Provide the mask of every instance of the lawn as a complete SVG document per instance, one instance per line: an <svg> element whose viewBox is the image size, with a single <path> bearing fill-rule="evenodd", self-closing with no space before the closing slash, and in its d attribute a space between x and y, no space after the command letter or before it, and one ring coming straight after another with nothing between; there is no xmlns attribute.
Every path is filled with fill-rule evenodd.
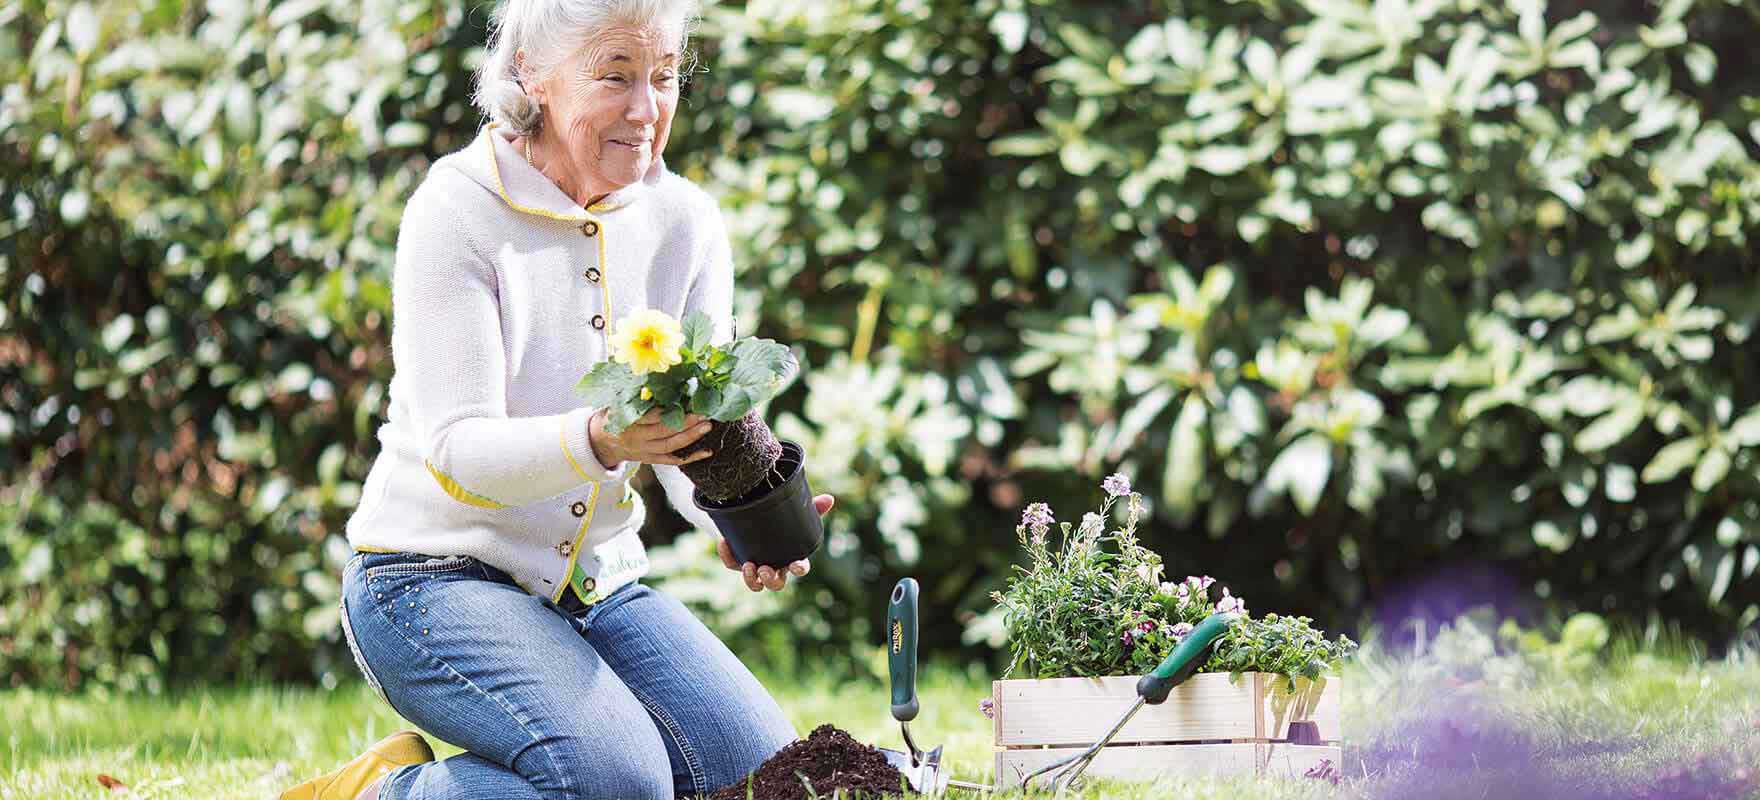
<svg viewBox="0 0 1760 800"><path fill-rule="evenodd" d="M1345 776L1337 785L1321 780L1192 779L1154 784L1090 784L1079 794L1093 798L1213 798L1422 797L1426 800L1495 797L1633 798L1760 797L1760 658L1745 650L1717 661L1699 658L1683 648L1619 646L1589 663L1551 665L1491 653L1468 636L1465 642L1440 639L1425 658L1390 658L1369 647L1347 672ZM271 797L287 784L330 768L386 733L406 726L363 685L350 682L333 691L252 686L209 688L166 697L118 696L94 691L74 698L27 690L0 691L0 722L8 732L0 772L0 798L143 797L157 798ZM976 709L991 676L926 665L921 678L922 715L911 727L920 745L943 743L955 778L989 781L989 723ZM829 721L872 744L901 747L883 679L868 676L851 682L772 680L800 733ZM132 793L112 792L99 784L100 773L126 784ZM458 751L441 743L441 758Z"/></svg>

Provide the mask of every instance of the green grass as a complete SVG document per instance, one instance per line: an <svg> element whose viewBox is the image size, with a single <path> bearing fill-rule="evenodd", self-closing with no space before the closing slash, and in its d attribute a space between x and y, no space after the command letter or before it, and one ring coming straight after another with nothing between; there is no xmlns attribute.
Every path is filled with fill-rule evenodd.
<svg viewBox="0 0 1760 800"><path fill-rule="evenodd" d="M1078 794L1092 798L1272 798L1421 796L1427 799L1540 796L1535 786L1566 786L1586 797L1730 796L1730 783L1760 767L1760 664L1753 660L1700 661L1680 654L1637 654L1628 649L1596 668L1578 674L1529 674L1512 682L1492 669L1474 670L1473 659L1393 660L1368 651L1347 672L1345 781L1336 787L1318 780L1193 779L1147 784L1093 783ZM266 687L211 688L158 697L89 693L71 697L26 690L0 692L0 798L140 797L145 798L272 797L285 786L331 769L377 738L408 726L358 682L331 691ZM988 675L927 666L922 672L922 715L911 727L919 745L943 744L954 777L979 782L990 781L990 730L976 703L988 693ZM866 677L858 681L769 681L802 734L828 721L877 746L902 747L883 681ZM128 784L133 794L111 794L97 782L101 772ZM1695 795L1684 790L1713 777L1721 788ZM1435 711L1465 708L1438 724ZM441 758L458 749L435 742Z"/></svg>

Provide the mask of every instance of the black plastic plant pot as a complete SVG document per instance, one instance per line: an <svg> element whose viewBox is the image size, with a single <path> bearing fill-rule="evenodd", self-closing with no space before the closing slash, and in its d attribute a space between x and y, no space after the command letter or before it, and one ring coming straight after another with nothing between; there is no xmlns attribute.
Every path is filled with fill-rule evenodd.
<svg viewBox="0 0 1760 800"><path fill-rule="evenodd" d="M784 477L781 483L772 487L762 483L746 495L725 503L710 502L699 490L693 490L692 501L711 518L729 546L736 560L781 568L813 554L824 541L821 517L812 502L812 492L807 482L803 449L797 444L783 439L783 452L776 464L776 471Z"/></svg>

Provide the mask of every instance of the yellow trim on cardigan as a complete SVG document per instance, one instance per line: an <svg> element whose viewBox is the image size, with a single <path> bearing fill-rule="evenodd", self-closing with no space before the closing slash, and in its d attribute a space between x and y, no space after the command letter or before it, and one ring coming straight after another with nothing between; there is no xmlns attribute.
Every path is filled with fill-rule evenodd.
<svg viewBox="0 0 1760 800"><path fill-rule="evenodd" d="M430 462L424 461L426 467L445 493L462 503L475 507L489 509L504 509L506 505L472 493L465 489L451 478L434 467Z"/></svg>
<svg viewBox="0 0 1760 800"><path fill-rule="evenodd" d="M513 201L507 192L499 172L499 168L491 133L486 133L484 137L487 143L489 164L498 195L512 208L518 211L556 220L580 223L592 218L590 214L574 215L567 215L544 209L521 205ZM596 213L608 212L622 207L628 203L618 203L602 200L588 207L586 211ZM491 132L500 124L492 121L488 126L487 131Z"/></svg>
<svg viewBox="0 0 1760 800"><path fill-rule="evenodd" d="M382 554L403 552L401 551L375 547L364 545L358 545L353 548L353 552L362 553L377 553Z"/></svg>
<svg viewBox="0 0 1760 800"><path fill-rule="evenodd" d="M567 437L567 422L565 418L559 432L563 451L569 464L580 478L585 482L592 482L593 480L581 466L572 454ZM591 424L589 420L589 430Z"/></svg>
<svg viewBox="0 0 1760 800"><path fill-rule="evenodd" d="M563 579L550 600L559 603L563 593L571 584L571 580L577 560L581 551L580 546L596 513L596 503L601 484L597 481L593 481L590 498L587 502L588 506L588 512L584 518L573 544L566 567L562 575Z"/></svg>
<svg viewBox="0 0 1760 800"><path fill-rule="evenodd" d="M491 123L484 137L491 172L499 197L515 210L551 219L579 223L589 219L589 215L566 215L543 209L522 205L513 201L507 192L499 172L498 163L492 138L494 129L499 123Z"/></svg>
<svg viewBox="0 0 1760 800"><path fill-rule="evenodd" d="M613 325L611 299L609 291L609 270L606 257L607 225L594 214L622 207L605 201L594 204L587 209L588 213L577 215L566 215L543 209L522 205L513 201L506 190L500 174L492 136L499 123L491 122L484 136L487 152L487 157L497 193L504 202L514 210L546 218L574 223L594 222L600 231L594 238L598 241L600 280L604 305L605 327L600 331L609 352L609 336Z"/></svg>

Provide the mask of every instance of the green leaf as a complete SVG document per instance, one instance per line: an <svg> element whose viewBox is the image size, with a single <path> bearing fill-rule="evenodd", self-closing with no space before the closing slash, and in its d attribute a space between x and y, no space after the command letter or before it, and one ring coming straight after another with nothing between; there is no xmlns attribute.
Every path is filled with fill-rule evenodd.
<svg viewBox="0 0 1760 800"><path fill-rule="evenodd" d="M1612 464L1607 467L1603 483L1603 490L1607 498L1615 502L1624 503L1631 502L1636 496L1636 480L1638 476L1635 470L1624 464Z"/></svg>
<svg viewBox="0 0 1760 800"><path fill-rule="evenodd" d="M782 377L787 373L792 357L787 347L771 340L748 338L736 342L729 353L734 361L729 385L756 395L774 390Z"/></svg>
<svg viewBox="0 0 1760 800"><path fill-rule="evenodd" d="M89 4L83 2L74 5L68 12L65 20L67 40L76 54L83 59L95 50L100 34L100 20Z"/></svg>
<svg viewBox="0 0 1760 800"><path fill-rule="evenodd" d="M1203 428L1207 419L1208 407L1196 391L1187 394L1183 408L1173 426L1170 451L1167 456L1162 489L1165 499L1180 520L1188 519L1197 506L1197 489L1204 474L1204 451Z"/></svg>
<svg viewBox="0 0 1760 800"><path fill-rule="evenodd" d="M1034 131L1015 134L995 140L989 146L989 151L992 155L1033 157L1045 155L1057 151L1060 143L1052 136Z"/></svg>
<svg viewBox="0 0 1760 800"><path fill-rule="evenodd" d="M1067 171L1076 176L1086 176L1092 173L1098 166L1107 161L1107 154L1103 148L1084 139L1077 138L1065 143L1059 152L1060 162Z"/></svg>
<svg viewBox="0 0 1760 800"><path fill-rule="evenodd" d="M788 120L794 124L805 124L827 118L838 106L835 100L822 94L798 87L781 87L763 93L763 100L768 109L780 119Z"/></svg>
<svg viewBox="0 0 1760 800"><path fill-rule="evenodd" d="M1554 552L1564 552L1569 549L1574 540L1573 536L1562 529L1554 522L1550 520L1538 520L1531 529L1531 535L1535 543L1539 546Z"/></svg>
<svg viewBox="0 0 1760 800"><path fill-rule="evenodd" d="M1268 470L1266 480L1267 486L1274 491L1286 491L1303 514L1311 514L1316 507L1330 476L1332 461L1331 443L1322 435L1315 433L1304 436L1284 449Z"/></svg>
<svg viewBox="0 0 1760 800"><path fill-rule="evenodd" d="M384 140L387 147L397 148L416 147L428 142L431 138L427 126L422 123L410 120L404 120L393 124L385 131Z"/></svg>
<svg viewBox="0 0 1760 800"><path fill-rule="evenodd" d="M1160 413L1176 397L1173 385L1161 385L1139 399L1120 416L1119 423L1108 458L1115 460L1121 458Z"/></svg>
<svg viewBox="0 0 1760 800"><path fill-rule="evenodd" d="M1660 483L1673 479L1679 472L1697 461L1703 449L1703 442L1695 437L1675 441L1661 449L1643 471L1642 478L1646 483Z"/></svg>
<svg viewBox="0 0 1760 800"><path fill-rule="evenodd" d="M317 466L317 472L320 484L326 487L334 487L340 478L346 457L346 452L340 443L331 443L320 455Z"/></svg>
<svg viewBox="0 0 1760 800"><path fill-rule="evenodd" d="M1644 321L1630 305L1621 306L1617 315L1605 315L1597 318L1588 331L1587 338L1591 344L1598 344L1630 338L1642 328Z"/></svg>
<svg viewBox="0 0 1760 800"><path fill-rule="evenodd" d="M621 401L639 391L644 382L642 378L634 374L627 365L608 360L597 364L577 383L576 390L589 406L612 408L618 405Z"/></svg>
<svg viewBox="0 0 1760 800"><path fill-rule="evenodd" d="M1718 564L1717 570L1712 584L1709 589L1708 598L1713 605L1719 604L1730 585L1736 564L1736 556L1733 551L1724 553Z"/></svg>
<svg viewBox="0 0 1760 800"><path fill-rule="evenodd" d="M1029 27L1029 19L1024 12L1016 10L1003 10L995 13L990 19L989 30L996 35L1006 52L1011 53L1019 52L1024 45Z"/></svg>
<svg viewBox="0 0 1760 800"><path fill-rule="evenodd" d="M650 403L643 401L638 401L634 403L616 403L606 406L607 414L605 429L612 433L620 433L629 427L652 407Z"/></svg>
<svg viewBox="0 0 1760 800"><path fill-rule="evenodd" d="M120 349L132 335L135 329L134 318L127 314L120 314L103 328L101 340L105 348L114 352Z"/></svg>
<svg viewBox="0 0 1760 800"><path fill-rule="evenodd" d="M1716 73L1717 61L1714 51L1702 44L1692 43L1685 48L1683 58L1694 80L1702 85L1711 83Z"/></svg>
<svg viewBox="0 0 1760 800"><path fill-rule="evenodd" d="M1760 445L1760 407L1757 407L1730 425L1729 434L1735 441L1744 446L1753 446Z"/></svg>
<svg viewBox="0 0 1760 800"><path fill-rule="evenodd" d="M1692 483L1695 489L1703 494L1709 492L1724 480L1728 473L1732 460L1729 452L1721 447L1714 445L1708 449L1700 460L1692 476Z"/></svg>
<svg viewBox="0 0 1760 800"><path fill-rule="evenodd" d="M1217 176L1227 176L1240 172L1252 161L1246 148L1220 145L1212 145L1195 152L1192 160L1193 166Z"/></svg>
<svg viewBox="0 0 1760 800"><path fill-rule="evenodd" d="M685 338L684 349L694 357L701 353L704 347L709 344L713 333L713 323L709 316L700 310L696 310L689 313L682 322L682 331Z"/></svg>
<svg viewBox="0 0 1760 800"><path fill-rule="evenodd" d="M1652 253L1654 241L1653 236L1646 231L1641 233L1630 241L1617 244L1615 250L1615 261L1621 268L1632 269L1645 263Z"/></svg>
<svg viewBox="0 0 1760 800"><path fill-rule="evenodd" d="M723 394L720 388L711 384L703 384L692 394L690 411L696 414L713 417L719 419L716 414L723 402Z"/></svg>
<svg viewBox="0 0 1760 800"><path fill-rule="evenodd" d="M1575 439L1575 446L1581 452L1591 454L1608 449L1633 432L1644 417L1644 406L1642 401L1634 397L1626 400L1580 432Z"/></svg>
<svg viewBox="0 0 1760 800"><path fill-rule="evenodd" d="M1107 42L1083 28L1073 24L1059 25L1056 32L1076 55L1090 62L1103 63L1111 56L1112 49Z"/></svg>
<svg viewBox="0 0 1760 800"><path fill-rule="evenodd" d="M1634 395L1629 388L1600 376L1584 375L1573 379L1562 386L1558 392L1566 409L1575 415L1587 417L1603 414L1617 403L1630 400Z"/></svg>
<svg viewBox="0 0 1760 800"><path fill-rule="evenodd" d="M710 416L715 419L726 421L736 420L750 411L757 404L754 398L749 392L737 387L731 387L724 392L720 406Z"/></svg>
<svg viewBox="0 0 1760 800"><path fill-rule="evenodd" d="M685 423L685 413L683 409L677 406L672 406L662 413L662 422L670 428L676 431L682 431Z"/></svg>

